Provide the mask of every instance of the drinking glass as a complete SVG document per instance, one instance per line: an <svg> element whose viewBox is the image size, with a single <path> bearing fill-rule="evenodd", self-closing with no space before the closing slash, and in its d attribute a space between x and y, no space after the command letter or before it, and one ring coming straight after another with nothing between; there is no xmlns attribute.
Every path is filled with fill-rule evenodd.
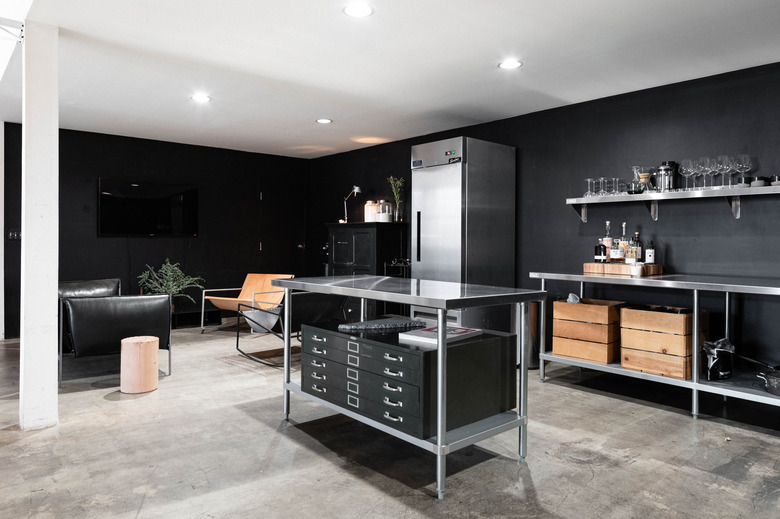
<svg viewBox="0 0 780 519"><path fill-rule="evenodd" d="M712 160L708 157L700 157L698 161L698 166L699 170L704 177L702 189L712 189L712 177L715 173L715 169ZM710 178L709 187L707 184L707 179L708 175Z"/></svg>
<svg viewBox="0 0 780 519"><path fill-rule="evenodd" d="M722 176L721 181L721 187L728 188L732 186L731 172L733 169L733 161L732 157L725 155L719 155L716 159L718 173Z"/></svg>
<svg viewBox="0 0 780 519"><path fill-rule="evenodd" d="M613 195L620 195L620 179L615 177L611 179L611 181L612 189L610 194Z"/></svg>
<svg viewBox="0 0 780 519"><path fill-rule="evenodd" d="M595 196L594 187L594 182L595 182L593 178L587 178L585 179L586 187L586 191L584 194L585 197L588 197Z"/></svg>
<svg viewBox="0 0 780 519"><path fill-rule="evenodd" d="M747 187L751 184L745 174L750 171L752 164L750 156L746 154L740 154L735 157L734 164L734 168L739 174L737 177L737 183L738 187Z"/></svg>
<svg viewBox="0 0 780 519"><path fill-rule="evenodd" d="M596 195L599 196L603 196L607 195L607 178L605 177L599 177L597 180L597 188Z"/></svg>
<svg viewBox="0 0 780 519"><path fill-rule="evenodd" d="M693 159L683 159L680 164L680 173L685 179L685 190L690 190L689 185L689 180L696 175L696 171ZM695 180L694 182L695 186Z"/></svg>

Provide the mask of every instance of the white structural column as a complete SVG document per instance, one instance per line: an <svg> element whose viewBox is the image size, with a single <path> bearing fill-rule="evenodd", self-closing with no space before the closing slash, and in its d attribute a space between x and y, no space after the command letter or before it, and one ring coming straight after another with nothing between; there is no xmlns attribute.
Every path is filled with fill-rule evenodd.
<svg viewBox="0 0 780 519"><path fill-rule="evenodd" d="M58 424L57 334L58 330L58 304L57 300L58 266L59 205L58 194L59 163L58 74L58 27L27 21L24 28L23 61L22 180L21 308L20 335L21 340L20 363L20 426L24 431Z"/></svg>

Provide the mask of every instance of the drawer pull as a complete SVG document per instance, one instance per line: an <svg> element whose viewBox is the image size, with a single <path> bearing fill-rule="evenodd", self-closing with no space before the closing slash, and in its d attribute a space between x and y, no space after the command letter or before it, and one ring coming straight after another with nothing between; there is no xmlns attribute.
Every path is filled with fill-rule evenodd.
<svg viewBox="0 0 780 519"><path fill-rule="evenodd" d="M395 416L386 411L383 416L384 416L384 418L395 422L399 422L399 423L403 422L403 417L399 416Z"/></svg>
<svg viewBox="0 0 780 519"><path fill-rule="evenodd" d="M400 355L392 355L388 353L384 353L384 359L387 360L395 362L403 362L403 357Z"/></svg>
<svg viewBox="0 0 780 519"><path fill-rule="evenodd" d="M383 402L387 405L389 405L395 407L402 407L403 403L399 401L395 401L391 400L388 397L384 397Z"/></svg>
<svg viewBox="0 0 780 519"><path fill-rule="evenodd" d="M316 347L312 347L312 352L316 354L326 355L327 354L327 350L318 348Z"/></svg>
<svg viewBox="0 0 780 519"><path fill-rule="evenodd" d="M318 380L326 380L326 375L322 374L322 375L316 372L312 372L311 375L312 378Z"/></svg>
<svg viewBox="0 0 780 519"><path fill-rule="evenodd" d="M395 377L403 377L403 372L401 371L395 371L388 368L384 368L384 374Z"/></svg>
<svg viewBox="0 0 780 519"><path fill-rule="evenodd" d="M326 337L322 337L315 335L314 334L311 338L313 341L318 342L323 342L321 343L327 342L327 338Z"/></svg>
<svg viewBox="0 0 780 519"><path fill-rule="evenodd" d="M402 392L402 387L398 386L393 386L389 385L386 381L383 384L383 389L394 392Z"/></svg>
<svg viewBox="0 0 780 519"><path fill-rule="evenodd" d="M312 360L311 359L310 364L315 367L323 368L327 365L323 362L319 362L316 360Z"/></svg>
<svg viewBox="0 0 780 519"><path fill-rule="evenodd" d="M312 390L322 393L326 393L327 392L327 388L318 386L319 385L314 384L311 386Z"/></svg>

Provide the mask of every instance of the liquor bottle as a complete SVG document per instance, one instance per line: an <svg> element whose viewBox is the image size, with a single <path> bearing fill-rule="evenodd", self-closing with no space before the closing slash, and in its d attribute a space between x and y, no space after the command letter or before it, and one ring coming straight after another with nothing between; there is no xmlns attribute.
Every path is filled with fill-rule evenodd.
<svg viewBox="0 0 780 519"><path fill-rule="evenodd" d="M613 240L609 253L610 262L615 263L625 263L625 249L620 247L619 240L615 239L617 240Z"/></svg>
<svg viewBox="0 0 780 519"><path fill-rule="evenodd" d="M607 249L603 243L603 239L599 237L598 243L595 247L594 254L594 261L597 263L607 263Z"/></svg>
<svg viewBox="0 0 780 519"><path fill-rule="evenodd" d="M613 238L611 237L610 228L610 221L606 221L606 231L604 236L602 239L602 241L607 250L611 249L613 241Z"/></svg>
<svg viewBox="0 0 780 519"><path fill-rule="evenodd" d="M619 239L619 247L623 250L622 255L625 259L626 253L628 246L628 238L626 234L626 222L622 222L622 233Z"/></svg>
<svg viewBox="0 0 780 519"><path fill-rule="evenodd" d="M654 263L655 261L655 250L654 245L652 239L649 243L645 252L645 263Z"/></svg>
<svg viewBox="0 0 780 519"><path fill-rule="evenodd" d="M637 248L636 257L636 262L642 262L643 256L643 243L640 238L640 232L635 230L634 236L634 240Z"/></svg>
<svg viewBox="0 0 780 519"><path fill-rule="evenodd" d="M637 252L636 235L629 238L628 246L626 250L625 259L625 264L633 264L637 262Z"/></svg>

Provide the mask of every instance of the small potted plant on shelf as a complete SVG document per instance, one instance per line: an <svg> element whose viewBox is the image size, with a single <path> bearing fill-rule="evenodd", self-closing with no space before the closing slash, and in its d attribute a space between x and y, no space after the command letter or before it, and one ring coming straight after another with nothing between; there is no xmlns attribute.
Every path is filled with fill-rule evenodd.
<svg viewBox="0 0 780 519"><path fill-rule="evenodd" d="M183 291L190 288L198 288L202 290L204 288L200 283L204 282L204 278L190 276L186 275L181 269L178 263L171 264L167 257L158 271L146 264L147 270L138 276L140 286L142 290L150 294L170 294L172 299L172 312L173 310L173 299L184 297L195 303L194 299Z"/></svg>
<svg viewBox="0 0 780 519"><path fill-rule="evenodd" d="M404 183L405 179L402 177L397 177L391 176L387 179L391 187L394 197L396 206L395 209L395 216L394 220L397 222L401 222L403 217L402 209L401 206L403 201L402 198L402 190Z"/></svg>

